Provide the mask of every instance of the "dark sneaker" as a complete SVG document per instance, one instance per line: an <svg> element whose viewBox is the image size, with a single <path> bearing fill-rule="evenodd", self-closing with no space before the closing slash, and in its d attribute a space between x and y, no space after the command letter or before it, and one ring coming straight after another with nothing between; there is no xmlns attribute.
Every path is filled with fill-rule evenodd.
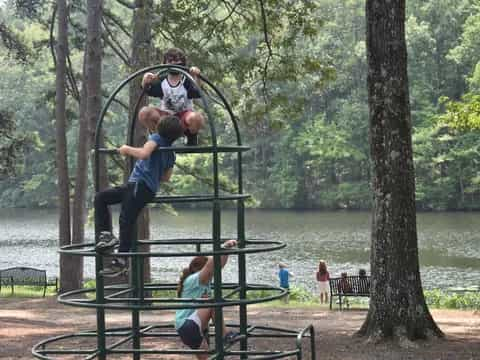
<svg viewBox="0 0 480 360"><path fill-rule="evenodd" d="M235 331L230 331L225 335L224 340L225 345L231 345L237 341L240 337L240 333L234 332Z"/></svg>
<svg viewBox="0 0 480 360"><path fill-rule="evenodd" d="M113 258L110 263L110 264L105 267L101 274L106 277L111 277L118 276L122 274L126 274L128 270L128 267L127 260L122 258Z"/></svg>
<svg viewBox="0 0 480 360"><path fill-rule="evenodd" d="M106 252L111 251L113 250L115 246L119 244L119 240L110 232L105 231L101 232L99 236L99 240L96 245L95 249L100 252Z"/></svg>

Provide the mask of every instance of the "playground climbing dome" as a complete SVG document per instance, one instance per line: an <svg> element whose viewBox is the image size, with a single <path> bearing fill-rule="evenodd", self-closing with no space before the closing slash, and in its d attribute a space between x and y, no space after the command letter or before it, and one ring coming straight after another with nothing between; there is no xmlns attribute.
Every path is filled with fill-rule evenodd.
<svg viewBox="0 0 480 360"><path fill-rule="evenodd" d="M212 171L212 188L206 194L177 195L157 195L152 202L164 204L209 202L212 213L211 237L135 241L131 252L117 254L130 260L129 280L124 283L110 284L102 275L105 260L105 256L95 251L95 243L84 243L60 247L60 253L75 256L93 257L95 261L96 289L79 289L60 294L58 301L66 305L90 308L96 311L96 329L58 336L41 341L33 347L32 352L35 357L41 359L114 359L118 358L147 359L166 359L174 355L182 355L186 358L195 358L194 354L207 353L210 359L315 359L315 338L312 324L298 331L255 324L248 316L248 305L267 302L287 296L285 289L269 285L247 283L247 254L266 253L284 248L285 244L277 241L261 239L247 239L245 233L245 201L250 196L243 191L242 154L250 148L242 145L238 124L230 106L223 94L205 76L200 76L202 87L197 86L186 67L171 65L155 65L135 72L118 85L105 103L97 123L94 154L95 168L95 190L99 191L99 171L100 157L113 155L117 150L101 148L99 136L107 113L121 90L137 78L148 72L156 71L159 76L166 74L170 68L175 68L194 83L201 95L200 105L206 115L209 132L209 145L173 147L176 154L196 153L211 157ZM145 282L144 265L147 258L160 258L165 265L172 257L188 258L197 255L213 256L215 268L212 285L213 297L209 299L181 299L174 296L177 283ZM190 349L183 345L177 334L172 321L166 324L149 324L146 312L208 307L215 307L215 322L209 329L210 347L208 351ZM222 244L226 239L221 236L222 205L232 201L236 207L236 233L238 246L231 249L222 249ZM228 153L233 157L233 173L236 178L236 190L232 192L221 191L219 184L219 155ZM238 322L226 323L227 327L234 327L240 334L234 343L225 344L221 329L223 311L227 306L239 309L233 312L238 318ZM237 256L238 278L236 283L223 283L220 262L221 255ZM129 327L109 327L105 313L120 310L131 312ZM233 129L236 145L219 145L216 129L220 121L224 128L229 120ZM141 101L145 95L144 91L137 102L129 132L129 145L133 143L135 124ZM159 148L155 151L168 151L172 148ZM214 111L213 106L222 107L222 111ZM148 245L148 251L141 245Z"/></svg>

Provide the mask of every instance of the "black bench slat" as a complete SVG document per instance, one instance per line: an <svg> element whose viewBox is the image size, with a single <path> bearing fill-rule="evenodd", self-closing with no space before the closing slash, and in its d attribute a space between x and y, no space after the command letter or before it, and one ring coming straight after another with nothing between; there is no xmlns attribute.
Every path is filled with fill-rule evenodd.
<svg viewBox="0 0 480 360"><path fill-rule="evenodd" d="M330 310L332 307L333 297L338 297L340 309L342 309L342 297L370 297L370 276L357 276L348 276L344 278L341 277L329 279L330 293Z"/></svg>

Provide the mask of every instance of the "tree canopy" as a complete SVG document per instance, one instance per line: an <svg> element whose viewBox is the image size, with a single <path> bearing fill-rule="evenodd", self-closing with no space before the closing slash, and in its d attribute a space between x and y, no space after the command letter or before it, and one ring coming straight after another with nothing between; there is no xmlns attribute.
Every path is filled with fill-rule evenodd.
<svg viewBox="0 0 480 360"><path fill-rule="evenodd" d="M152 14L153 50L159 64L163 49L176 46L186 50L190 63L200 67L203 73L224 91L240 121L244 142L254 149L245 155L245 189L256 197L253 206L262 207L344 209L363 209L371 207L368 136L368 116L366 88L365 11L362 2L322 0L277 2L272 0L220 1L176 1L154 1ZM406 28L417 189L417 207L426 210L461 209L479 209L480 203L479 139L474 133L479 126L480 44L478 40L480 9L474 0L413 1L407 3ZM54 67L50 45L54 4L49 2L11 0L0 5L0 66L3 75L0 87L2 123L8 118L12 122L2 130L2 145L10 149L2 153L2 168L8 169L0 183L0 203L4 206L53 206L57 203L53 161L55 134L53 127L55 90ZM102 21L104 58L102 68L103 95L107 95L130 72L131 24L134 2L109 0L105 1ZM86 6L81 2L72 2L70 6L69 31L67 122L68 157L71 175L75 173L79 122L78 93L86 32ZM188 175L174 177L176 191L194 192L207 185L193 180L195 176L207 178L208 161L193 155L181 159L178 166ZM128 94L124 93L107 116L106 143L118 145L124 142L128 120ZM232 129L220 122L222 141L232 140ZM111 163L110 179L122 181L121 169ZM223 109L214 106L215 112L221 119ZM228 186L228 174L223 174L224 184ZM226 165L231 160L226 156L222 160Z"/></svg>

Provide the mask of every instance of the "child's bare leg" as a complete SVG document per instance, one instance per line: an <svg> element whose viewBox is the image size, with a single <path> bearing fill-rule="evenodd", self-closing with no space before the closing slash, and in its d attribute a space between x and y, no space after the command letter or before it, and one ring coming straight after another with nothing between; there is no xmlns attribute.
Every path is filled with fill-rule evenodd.
<svg viewBox="0 0 480 360"><path fill-rule="evenodd" d="M155 131L161 119L161 115L157 109L153 107L149 106L146 106L141 108L138 115L138 119L141 124L145 127L151 131Z"/></svg>
<svg viewBox="0 0 480 360"><path fill-rule="evenodd" d="M205 339L204 339L198 350L208 350L209 348L207 343ZM199 360L207 360L209 356L208 354L197 354L196 357Z"/></svg>
<svg viewBox="0 0 480 360"><path fill-rule="evenodd" d="M185 123L189 131L193 134L197 134L201 128L203 128L205 124L205 119L201 113L192 111L189 111L185 116Z"/></svg>
<svg viewBox="0 0 480 360"><path fill-rule="evenodd" d="M322 291L320 294L320 303L323 304L324 302L324 294Z"/></svg>
<svg viewBox="0 0 480 360"><path fill-rule="evenodd" d="M212 307L207 309L198 309L197 312L202 322L202 331L206 329L208 325L209 320L212 320L212 322L215 322L215 311ZM222 333L223 337L228 332L226 328L225 323L226 322L222 321ZM204 318L206 319L204 322Z"/></svg>
<svg viewBox="0 0 480 360"><path fill-rule="evenodd" d="M202 327L202 331L206 329L208 326L210 319L214 320L213 319L214 315L214 311L213 308L201 308L196 310L199 317L201 321Z"/></svg>

